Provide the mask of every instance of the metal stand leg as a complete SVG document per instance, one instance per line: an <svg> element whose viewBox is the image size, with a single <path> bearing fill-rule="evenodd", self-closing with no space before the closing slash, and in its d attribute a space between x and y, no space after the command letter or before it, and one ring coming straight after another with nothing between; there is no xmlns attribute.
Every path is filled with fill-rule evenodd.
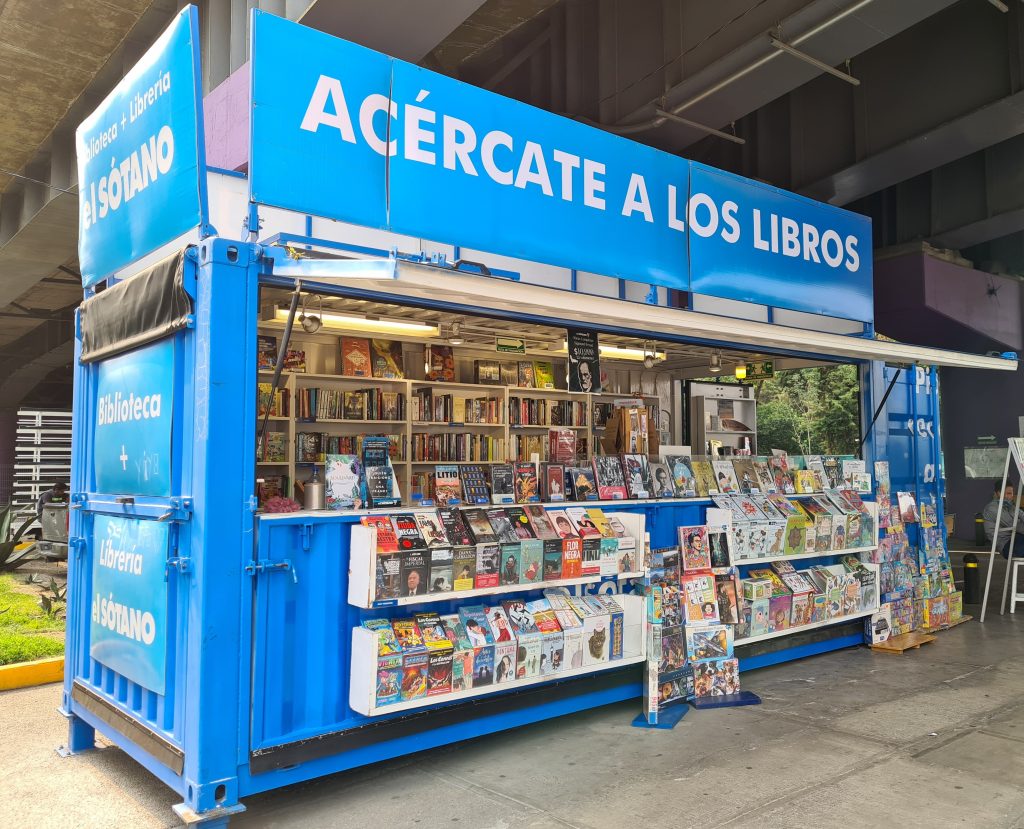
<svg viewBox="0 0 1024 829"><path fill-rule="evenodd" d="M985 619L995 555L997 547L1002 511L1002 494L1005 490L1011 456L1011 452L1008 448L1004 468L1000 493L1000 500L997 510L993 535L991 552L986 579L981 612L978 622L983 623Z"/></svg>
<svg viewBox="0 0 1024 829"><path fill-rule="evenodd" d="M1018 497L1015 507L1013 522L1013 527L1009 542L1009 553L1007 559L1007 564L1006 571L1004 575L1004 581L1000 611L1001 615L1005 614L1007 597L1007 590L1010 580L1010 574L1013 569L1013 563L1015 559L1014 552L1014 546L1018 521L1020 510L1020 499ZM1014 585L1016 584L1014 579Z"/></svg>
<svg viewBox="0 0 1024 829"><path fill-rule="evenodd" d="M63 757L67 757L96 749L95 740L95 729L83 720L71 713L61 708L61 712L68 721L68 744L57 747L56 752Z"/></svg>

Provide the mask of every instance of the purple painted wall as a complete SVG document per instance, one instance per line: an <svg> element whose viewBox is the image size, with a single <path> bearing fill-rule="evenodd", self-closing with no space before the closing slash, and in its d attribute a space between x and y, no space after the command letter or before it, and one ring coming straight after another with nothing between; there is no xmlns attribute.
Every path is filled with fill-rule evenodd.
<svg viewBox="0 0 1024 829"><path fill-rule="evenodd" d="M249 159L249 121L250 105L249 64L245 63L204 98L204 109L207 162L209 166L235 171L247 171Z"/></svg>

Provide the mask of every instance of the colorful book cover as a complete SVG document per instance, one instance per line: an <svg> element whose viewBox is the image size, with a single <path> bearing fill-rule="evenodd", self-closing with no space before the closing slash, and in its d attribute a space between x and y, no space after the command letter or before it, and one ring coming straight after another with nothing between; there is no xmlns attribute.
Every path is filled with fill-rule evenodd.
<svg viewBox="0 0 1024 829"><path fill-rule="evenodd" d="M530 520L523 506L507 507L506 512L513 530L520 541L533 539L536 537Z"/></svg>
<svg viewBox="0 0 1024 829"><path fill-rule="evenodd" d="M376 378L389 379L401 379L405 378L402 343L397 341L377 339L372 339L370 343L372 358L372 376Z"/></svg>
<svg viewBox="0 0 1024 829"><path fill-rule="evenodd" d="M749 457L738 457L733 459L733 467L739 490L742 494L749 494L754 490L760 490L760 484L754 464L753 458Z"/></svg>
<svg viewBox="0 0 1024 829"><path fill-rule="evenodd" d="M365 408L366 398L362 392L344 392L343 399L343 419L348 420L362 420L366 419L366 412Z"/></svg>
<svg viewBox="0 0 1024 829"><path fill-rule="evenodd" d="M577 439L576 430L569 428L554 428L548 430L548 454L550 462L564 465L572 465L576 463L577 451Z"/></svg>
<svg viewBox="0 0 1024 829"><path fill-rule="evenodd" d="M637 499L648 498L650 494L650 475L649 464L647 456L642 454L623 454L620 459L625 476L628 497Z"/></svg>
<svg viewBox="0 0 1024 829"><path fill-rule="evenodd" d="M517 386L523 388L535 388L534 369L534 363L526 361L519 361L517 367Z"/></svg>
<svg viewBox="0 0 1024 829"><path fill-rule="evenodd" d="M738 660L734 658L702 661L694 666L694 692L697 697L711 697L732 695L740 692L740 686Z"/></svg>
<svg viewBox="0 0 1024 829"><path fill-rule="evenodd" d="M349 509L360 509L362 505L361 466L357 456L328 454L325 463L325 504L328 509L336 510Z"/></svg>
<svg viewBox="0 0 1024 829"><path fill-rule="evenodd" d="M585 508L586 514L603 538L612 539L618 537L616 533L604 512L599 508L595 507Z"/></svg>
<svg viewBox="0 0 1024 829"><path fill-rule="evenodd" d="M594 471L585 467L569 467L566 471L571 491L571 498L576 501L585 501L597 498L598 491Z"/></svg>
<svg viewBox="0 0 1024 829"><path fill-rule="evenodd" d="M487 474L481 465L471 464L462 466L460 470L464 500L466 504L486 504L491 502L491 496Z"/></svg>
<svg viewBox="0 0 1024 829"><path fill-rule="evenodd" d="M525 506L524 510L530 522L534 534L537 539L546 540L556 539L560 537L549 519L548 515L544 508L537 504L534 504Z"/></svg>
<svg viewBox="0 0 1024 829"><path fill-rule="evenodd" d="M457 591L472 590L475 586L477 555L477 549L475 545L460 545L453 548L453 589Z"/></svg>
<svg viewBox="0 0 1024 829"><path fill-rule="evenodd" d="M437 512L433 510L428 510L414 513L416 523L422 537L428 548L451 546L451 542L448 538Z"/></svg>
<svg viewBox="0 0 1024 829"><path fill-rule="evenodd" d="M692 467L696 478L696 488L698 497L707 497L714 492L718 492L715 473L710 460L707 457L699 456L691 458Z"/></svg>
<svg viewBox="0 0 1024 829"><path fill-rule="evenodd" d="M427 346L427 364L429 368L426 374L426 379L438 382L455 382L455 365L453 353L451 346L432 345Z"/></svg>
<svg viewBox="0 0 1024 829"><path fill-rule="evenodd" d="M606 500L620 500L628 497L622 465L618 457L614 455L596 455L593 460L595 477L599 498Z"/></svg>
<svg viewBox="0 0 1024 829"><path fill-rule="evenodd" d="M474 373L475 383L489 385L497 385L501 383L500 365L498 361L490 360L474 360Z"/></svg>
<svg viewBox="0 0 1024 829"><path fill-rule="evenodd" d="M544 542L537 539L530 539L520 543L520 583L532 583L542 581L544 577L543 570Z"/></svg>
<svg viewBox="0 0 1024 829"><path fill-rule="evenodd" d="M514 467L514 497L517 504L524 504L538 500L539 496L536 466L531 462L517 462Z"/></svg>
<svg viewBox="0 0 1024 829"><path fill-rule="evenodd" d="M739 612L738 585L737 575L731 574L715 574L715 589L718 605L721 624L736 625L740 623Z"/></svg>
<svg viewBox="0 0 1024 829"><path fill-rule="evenodd" d="M555 389L554 374L554 368L552 362L542 361L534 361L533 366L533 371L535 387L539 389Z"/></svg>
<svg viewBox="0 0 1024 829"><path fill-rule="evenodd" d="M425 595L429 589L429 554L427 550L406 550L401 553L401 595L407 597Z"/></svg>
<svg viewBox="0 0 1024 829"><path fill-rule="evenodd" d="M578 532L573 523L568 516L565 510L551 510L547 512L547 516L559 538L579 538Z"/></svg>
<svg viewBox="0 0 1024 829"><path fill-rule="evenodd" d="M289 348L286 353L283 368L284 371L296 373L306 373L306 354L304 349L294 348Z"/></svg>
<svg viewBox="0 0 1024 829"><path fill-rule="evenodd" d="M802 470L796 470L794 473L794 486L798 494L811 494L816 492L818 483L814 471L807 469Z"/></svg>
<svg viewBox="0 0 1024 829"><path fill-rule="evenodd" d="M457 465L439 465L435 467L434 490L434 500L440 506L446 506L451 503L462 501L462 483Z"/></svg>
<svg viewBox="0 0 1024 829"><path fill-rule="evenodd" d="M725 625L712 625L702 628L688 626L685 630L687 658L693 662L733 657L733 641L731 628Z"/></svg>
<svg viewBox="0 0 1024 829"><path fill-rule="evenodd" d="M720 623L717 600L715 593L714 578L713 574L687 573L682 576L682 585L681 594L683 605L685 622L689 624Z"/></svg>
<svg viewBox="0 0 1024 829"><path fill-rule="evenodd" d="M517 585L520 581L520 559L521 547L519 543L504 543L499 545L500 549L499 572L499 584L504 585Z"/></svg>
<svg viewBox="0 0 1024 829"><path fill-rule="evenodd" d="M376 553L389 553L399 551L398 540L394 526L389 516L381 515L377 516L362 516L359 521L362 525L376 530Z"/></svg>
<svg viewBox="0 0 1024 829"><path fill-rule="evenodd" d="M259 371L273 371L276 361L278 349L278 345L277 338L272 335L257 335L257 367Z"/></svg>
<svg viewBox="0 0 1024 829"><path fill-rule="evenodd" d="M398 541L398 546L401 551L418 550L424 550L428 547L420 532L415 516L411 513L400 513L391 516L392 521Z"/></svg>
<svg viewBox="0 0 1024 829"><path fill-rule="evenodd" d="M776 493L781 494L796 494L795 484L793 478L793 472L790 468L787 456L783 455L776 455L769 458L769 466L772 471L774 479Z"/></svg>
<svg viewBox="0 0 1024 829"><path fill-rule="evenodd" d="M341 340L342 358L342 372L343 376L360 377L372 377L372 361L369 340L365 338L343 336Z"/></svg>
<svg viewBox="0 0 1024 829"><path fill-rule="evenodd" d="M672 478L673 494L677 497L693 497L697 495L696 477L690 457L681 455L666 456L665 462L670 472Z"/></svg>
<svg viewBox="0 0 1024 829"><path fill-rule="evenodd" d="M570 507L563 511L572 523L577 535L581 538L585 539L590 538L600 538L602 534L584 507Z"/></svg>
<svg viewBox="0 0 1024 829"><path fill-rule="evenodd" d="M758 482L758 487L762 495L776 492L775 481L766 456L757 456L752 459L755 472Z"/></svg>
<svg viewBox="0 0 1024 829"><path fill-rule="evenodd" d="M706 526L678 527L678 539L681 552L681 564L684 572L689 572L697 570L705 570L711 568L711 558L708 543L708 532Z"/></svg>
<svg viewBox="0 0 1024 829"><path fill-rule="evenodd" d="M713 460L712 465L715 478L715 490L723 494L737 494L739 491L739 486L737 482L733 465L729 460Z"/></svg>
<svg viewBox="0 0 1024 829"><path fill-rule="evenodd" d="M500 583L500 546L496 543L483 543L477 545L477 554L475 578L475 587L479 589L497 587Z"/></svg>

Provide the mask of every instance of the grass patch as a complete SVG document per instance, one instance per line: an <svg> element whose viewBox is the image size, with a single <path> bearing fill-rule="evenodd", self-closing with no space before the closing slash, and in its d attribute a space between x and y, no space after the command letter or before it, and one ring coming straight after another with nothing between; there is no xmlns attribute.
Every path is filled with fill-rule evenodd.
<svg viewBox="0 0 1024 829"><path fill-rule="evenodd" d="M62 654L64 649L62 640L52 633L63 633L65 626L64 620L47 614L38 605L36 595L18 590L19 585L12 576L0 576L0 666Z"/></svg>

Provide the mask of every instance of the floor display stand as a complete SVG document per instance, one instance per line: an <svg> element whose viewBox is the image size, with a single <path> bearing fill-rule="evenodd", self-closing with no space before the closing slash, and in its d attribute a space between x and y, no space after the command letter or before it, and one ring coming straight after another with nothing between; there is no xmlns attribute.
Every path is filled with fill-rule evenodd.
<svg viewBox="0 0 1024 829"><path fill-rule="evenodd" d="M1005 461L1003 474L999 491L1000 496L996 515L991 548L989 552L989 564L987 572L982 605L979 621L983 623L986 617L994 559L998 552L998 547L1004 502L1002 495L1007 485L1012 460L1017 471L1019 484L1024 483L1024 438L1010 438ZM1000 615L1005 613L1011 578L1014 569L1012 559L1008 559L1004 581L1000 609ZM1021 511L1020 498L1018 497L1014 505L1012 525L1009 541L1009 549L1013 552L1017 531L1017 524ZM1016 592L1017 587L1015 583L1011 588Z"/></svg>

